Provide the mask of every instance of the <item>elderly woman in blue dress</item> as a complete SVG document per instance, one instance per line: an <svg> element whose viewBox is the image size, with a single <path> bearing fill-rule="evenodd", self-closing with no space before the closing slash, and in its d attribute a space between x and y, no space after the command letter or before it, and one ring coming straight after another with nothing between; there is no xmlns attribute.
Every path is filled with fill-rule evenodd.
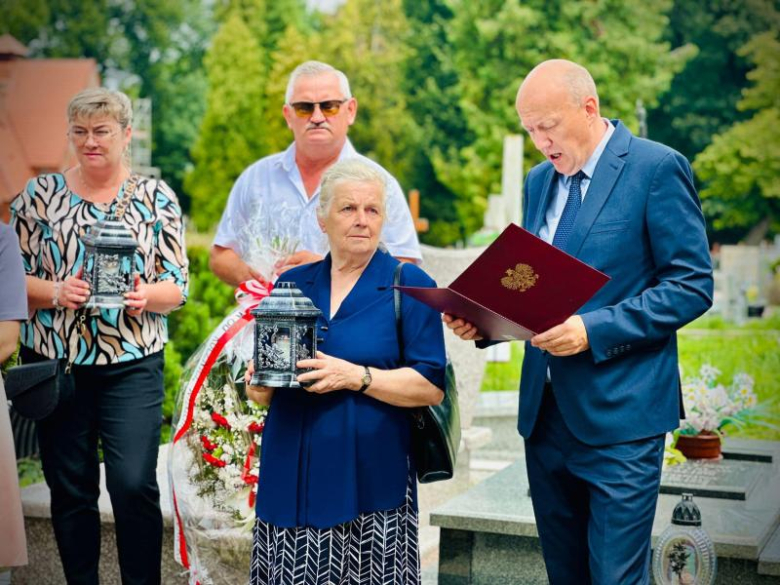
<svg viewBox="0 0 780 585"><path fill-rule="evenodd" d="M385 215L385 184L382 175L366 162L352 160L335 163L323 176L318 213L319 226L328 236L331 251L322 261L292 269L279 278L294 283L323 313L318 322L319 350L316 359L299 361L299 366L314 369L298 378L309 385L304 389L247 387L250 398L270 406L263 437L251 577L251 585L306 583L312 585L335 583L350 584L370 583L420 584L415 468L410 449L410 408L439 403L443 399L445 356L442 325L438 312L408 297L402 302L403 342L397 339L392 283L397 260L379 247L379 236ZM404 265L401 282L414 286L436 286L432 279L414 264Z"/></svg>

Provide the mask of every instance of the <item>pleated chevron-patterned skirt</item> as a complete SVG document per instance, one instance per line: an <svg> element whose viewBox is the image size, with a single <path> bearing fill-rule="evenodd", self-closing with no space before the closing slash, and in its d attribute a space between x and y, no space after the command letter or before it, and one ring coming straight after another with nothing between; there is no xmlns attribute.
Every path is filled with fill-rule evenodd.
<svg viewBox="0 0 780 585"><path fill-rule="evenodd" d="M281 528L258 519L255 526L250 579L250 585L420 585L420 566L418 540L418 515L412 503L411 489L407 489L406 502L401 506L392 510L362 514L354 520L326 529L307 527Z"/></svg>

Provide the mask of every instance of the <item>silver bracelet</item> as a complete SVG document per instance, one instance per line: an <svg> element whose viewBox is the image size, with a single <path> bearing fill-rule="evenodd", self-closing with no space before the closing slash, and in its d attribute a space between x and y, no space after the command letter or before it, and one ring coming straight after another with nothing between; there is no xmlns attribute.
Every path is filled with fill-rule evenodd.
<svg viewBox="0 0 780 585"><path fill-rule="evenodd" d="M63 282L61 281L54 281L54 294L52 300L53 307L57 310L63 310L64 308L62 304L60 304L59 297L62 288Z"/></svg>

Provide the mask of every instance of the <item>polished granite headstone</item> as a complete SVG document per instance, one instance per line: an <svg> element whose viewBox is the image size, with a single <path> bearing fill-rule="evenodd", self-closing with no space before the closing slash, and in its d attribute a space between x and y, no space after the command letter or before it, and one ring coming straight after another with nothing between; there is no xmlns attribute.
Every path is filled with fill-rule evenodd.
<svg viewBox="0 0 780 585"><path fill-rule="evenodd" d="M778 583L780 561L780 442L731 440L724 447L724 459L718 462L686 462L678 467L665 470L663 479L666 489L691 488L709 493L695 497L702 514L703 526L713 539L718 557L718 585ZM460 496L449 501L431 514L431 524L441 527L439 585L503 585L547 583L528 487L524 461L520 460ZM669 524L674 506L679 500L677 493L660 493L653 529L653 543ZM734 494L745 494L743 499L735 499Z"/></svg>
<svg viewBox="0 0 780 585"><path fill-rule="evenodd" d="M665 470L662 476L660 493L665 494L679 495L683 493L691 493L695 496L701 496L724 499L741 500L746 500L759 480L766 472L765 467L769 464L738 460L724 459L719 461L689 460L683 465L676 465Z"/></svg>

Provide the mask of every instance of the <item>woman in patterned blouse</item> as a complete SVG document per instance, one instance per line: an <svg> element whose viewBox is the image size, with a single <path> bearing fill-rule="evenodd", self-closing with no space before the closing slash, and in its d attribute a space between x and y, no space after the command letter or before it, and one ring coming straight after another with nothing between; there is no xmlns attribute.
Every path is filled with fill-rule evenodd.
<svg viewBox="0 0 780 585"><path fill-rule="evenodd" d="M77 311L89 300L90 288L83 278L84 247L81 239L98 220L113 212L131 174L126 157L131 138L132 107L126 95L99 87L78 93L68 105L69 141L79 163L63 173L42 174L32 179L12 203L12 222L18 234L26 273L28 303L32 316L22 327L21 359L27 363L47 359L72 359L76 393L59 404L53 415L38 423L38 436L44 473L51 492L52 523L68 583L97 584L100 548L99 483L99 444L102 449L107 485L114 513L120 569L123 584L160 583L162 525L156 469L162 417L164 344L167 339L166 314L184 304L188 277L180 208L175 193L162 181L139 177L122 219L138 243L134 258L135 290L126 294L125 309L95 309L86 314L85 327L73 327Z"/></svg>

